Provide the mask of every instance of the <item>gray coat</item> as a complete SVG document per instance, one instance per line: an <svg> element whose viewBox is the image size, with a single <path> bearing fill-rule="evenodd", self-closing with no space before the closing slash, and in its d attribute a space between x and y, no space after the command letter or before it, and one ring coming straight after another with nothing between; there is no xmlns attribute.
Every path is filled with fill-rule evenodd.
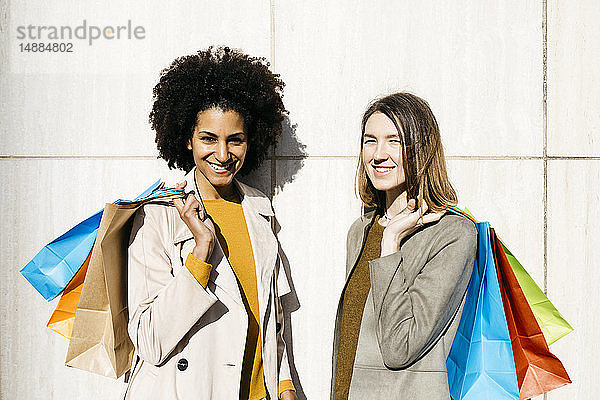
<svg viewBox="0 0 600 400"><path fill-rule="evenodd" d="M477 247L477 232L473 223L465 218L447 213L438 222L427 225L404 240L398 252L369 262L371 284L362 319L349 395L349 399L390 399L433 400L450 398L447 379L446 362L461 316L467 285L471 274ZM347 279L356 265L366 238L366 234L374 219L375 213L371 211L355 221L348 232L347 245ZM337 312L334 339L331 399L333 400L343 298L343 291Z"/></svg>

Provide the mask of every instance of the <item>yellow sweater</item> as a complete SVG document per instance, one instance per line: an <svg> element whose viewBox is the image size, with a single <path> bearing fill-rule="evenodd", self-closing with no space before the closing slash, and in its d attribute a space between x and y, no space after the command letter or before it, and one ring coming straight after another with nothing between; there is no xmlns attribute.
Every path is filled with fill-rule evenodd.
<svg viewBox="0 0 600 400"><path fill-rule="evenodd" d="M240 400L258 400L266 397L266 391L263 373L258 294L255 262L248 232L241 204L221 199L216 200L203 200L205 208L215 224L217 238L236 276L248 317L248 328L242 368L242 375L240 385ZM186 266L204 288L206 287L212 266L199 260L190 254L186 261ZM279 385L279 394L286 390L294 390L293 384L289 381L282 381Z"/></svg>

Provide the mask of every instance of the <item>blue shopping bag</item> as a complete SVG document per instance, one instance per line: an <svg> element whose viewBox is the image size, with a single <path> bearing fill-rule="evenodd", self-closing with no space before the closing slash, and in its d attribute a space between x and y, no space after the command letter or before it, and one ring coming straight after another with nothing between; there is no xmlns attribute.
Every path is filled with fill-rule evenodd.
<svg viewBox="0 0 600 400"><path fill-rule="evenodd" d="M78 224L62 235L46 245L20 272L30 283L46 300L50 301L63 291L87 258L94 244L103 211L101 210ZM159 179L132 201L118 199L114 203L118 204L145 201L152 198L163 196L166 190L173 191L177 189L161 189L163 184Z"/></svg>
<svg viewBox="0 0 600 400"><path fill-rule="evenodd" d="M37 254L20 272L45 299L49 301L58 295L68 284L88 256L95 240L103 211L99 211L74 227L42 248Z"/></svg>
<svg viewBox="0 0 600 400"><path fill-rule="evenodd" d="M519 391L511 343L502 301L490 238L490 227L488 222L480 222L476 224L478 235L478 249L473 271L467 290L465 303L458 329L447 360L448 381L451 395L454 400L505 399L519 400Z"/></svg>

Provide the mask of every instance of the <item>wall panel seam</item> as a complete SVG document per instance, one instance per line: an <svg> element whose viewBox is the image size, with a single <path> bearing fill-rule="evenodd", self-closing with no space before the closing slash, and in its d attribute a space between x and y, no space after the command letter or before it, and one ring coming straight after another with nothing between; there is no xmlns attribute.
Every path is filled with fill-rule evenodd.
<svg viewBox="0 0 600 400"><path fill-rule="evenodd" d="M446 156L446 160L526 160L557 161L563 161L567 160L576 161L600 161L600 156L512 156L478 155L455 155L451 156ZM0 155L0 160L21 159L54 159L58 160L67 159L88 159L111 160L121 160L125 159L138 160L157 160L158 156L146 155ZM264 160L286 160L325 159L338 159L353 160L359 156L342 155L268 155Z"/></svg>
<svg viewBox="0 0 600 400"><path fill-rule="evenodd" d="M542 47L543 57L542 62L543 76L542 89L543 87L542 98L542 103L543 123L542 127L543 133L543 210L543 280L543 290L547 295L548 259L548 180L548 154L547 150L548 136L547 115L548 117L547 102L547 22L547 0L542 0ZM542 399L547 400L548 396L545 392Z"/></svg>
<svg viewBox="0 0 600 400"><path fill-rule="evenodd" d="M543 196L544 218L543 224L544 228L543 233L543 239L544 259L543 263L544 275L544 280L543 284L545 293L547 293L548 264L547 260L548 240L548 147L548 129L547 88L547 0L542 0L542 29L543 51L543 91L542 96L543 128L543 177L544 181Z"/></svg>

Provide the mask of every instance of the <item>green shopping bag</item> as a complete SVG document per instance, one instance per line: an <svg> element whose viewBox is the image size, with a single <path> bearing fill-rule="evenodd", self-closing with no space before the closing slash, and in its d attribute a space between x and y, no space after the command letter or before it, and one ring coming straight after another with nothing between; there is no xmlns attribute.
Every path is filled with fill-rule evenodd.
<svg viewBox="0 0 600 400"><path fill-rule="evenodd" d="M538 286L525 269L501 240L502 247L530 306L541 328L548 345L555 342L572 331L573 329Z"/></svg>
<svg viewBox="0 0 600 400"><path fill-rule="evenodd" d="M573 329L551 302L548 298L535 282L522 265L500 239L501 244L513 271L535 316L535 317L541 328L548 345L552 344L572 331ZM476 220L470 211L466 208L463 210L457 207L455 208L466 213Z"/></svg>

